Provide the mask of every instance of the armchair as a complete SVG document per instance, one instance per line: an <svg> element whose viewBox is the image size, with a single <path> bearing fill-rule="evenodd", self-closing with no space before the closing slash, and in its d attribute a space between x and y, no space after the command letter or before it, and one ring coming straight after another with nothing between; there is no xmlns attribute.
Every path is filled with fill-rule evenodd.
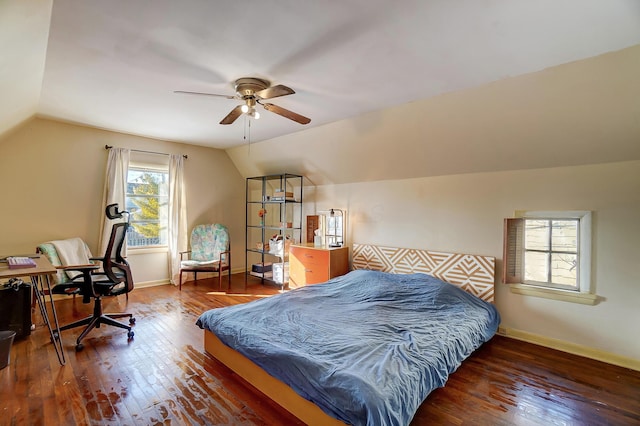
<svg viewBox="0 0 640 426"><path fill-rule="evenodd" d="M54 285L51 290L53 294L81 295L84 303L89 303L94 298L94 305L93 314L81 320L60 327L60 331L82 326L86 326L76 341L76 350L79 351L83 349L82 339L93 329L99 327L104 324L126 329L128 338L132 339L134 335L131 326L136 322L131 313L103 313L102 306L102 298L127 294L135 288L129 264L122 256L122 251L129 222L121 222L113 225L108 244L103 257L89 259L100 263L94 264L59 266L55 266L64 271L74 271L79 273L75 278L63 280ZM116 205L109 205L106 210L107 215L110 219L121 218L124 212L119 212ZM122 317L129 317L129 326L114 320ZM47 252L42 250L40 245L39 250L50 256Z"/></svg>
<svg viewBox="0 0 640 426"><path fill-rule="evenodd" d="M190 237L190 251L180 252L181 260L179 286L181 291L183 272L194 272L194 281L197 281L197 272L203 272L218 273L219 288L222 289L222 276L224 271L228 271L228 289L231 285L231 263L230 240L228 230L224 225L218 224L197 225L193 230ZM183 259L186 254L188 259Z"/></svg>

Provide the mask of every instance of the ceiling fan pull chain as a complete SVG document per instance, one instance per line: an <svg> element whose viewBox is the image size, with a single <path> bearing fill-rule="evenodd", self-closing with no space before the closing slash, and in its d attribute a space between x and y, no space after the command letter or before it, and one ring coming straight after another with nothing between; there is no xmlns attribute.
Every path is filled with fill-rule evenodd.
<svg viewBox="0 0 640 426"><path fill-rule="evenodd" d="M246 119L248 123L248 155L250 155L251 143L251 118L246 118Z"/></svg>
<svg viewBox="0 0 640 426"><path fill-rule="evenodd" d="M244 141L248 141L248 155L250 155L251 141L251 122L250 118L245 115L244 118L244 123L243 128L244 132L243 139Z"/></svg>

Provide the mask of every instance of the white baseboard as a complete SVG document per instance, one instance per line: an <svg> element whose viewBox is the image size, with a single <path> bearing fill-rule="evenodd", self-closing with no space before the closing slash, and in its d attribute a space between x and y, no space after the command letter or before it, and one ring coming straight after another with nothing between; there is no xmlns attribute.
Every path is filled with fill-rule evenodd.
<svg viewBox="0 0 640 426"><path fill-rule="evenodd" d="M170 283L169 279L163 279L161 280L150 281L142 282L135 282L134 285L134 289L137 288L141 288L158 286L163 285L170 284Z"/></svg>
<svg viewBox="0 0 640 426"><path fill-rule="evenodd" d="M499 335L527 342L569 353L600 361L630 369L640 371L640 360L626 357L616 354L589 347L568 342L543 336L515 329L500 326L498 332Z"/></svg>

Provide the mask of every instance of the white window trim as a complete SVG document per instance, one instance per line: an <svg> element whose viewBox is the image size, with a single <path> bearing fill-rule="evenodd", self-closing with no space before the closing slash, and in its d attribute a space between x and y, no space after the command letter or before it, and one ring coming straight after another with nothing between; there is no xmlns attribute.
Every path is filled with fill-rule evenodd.
<svg viewBox="0 0 640 426"><path fill-rule="evenodd" d="M164 253L168 252L168 246L164 245L165 246L152 246L132 247L128 247L128 252L132 252L128 254L139 254L160 253Z"/></svg>
<svg viewBox="0 0 640 426"><path fill-rule="evenodd" d="M579 242L580 246L579 265L579 283L580 287L578 291L552 288L523 283L517 284L510 284L509 286L511 293L589 305L595 305L599 299L595 293L592 285L591 274L591 251L592 229L592 211L515 211L515 217L529 219L535 218L572 219L580 219L580 235Z"/></svg>

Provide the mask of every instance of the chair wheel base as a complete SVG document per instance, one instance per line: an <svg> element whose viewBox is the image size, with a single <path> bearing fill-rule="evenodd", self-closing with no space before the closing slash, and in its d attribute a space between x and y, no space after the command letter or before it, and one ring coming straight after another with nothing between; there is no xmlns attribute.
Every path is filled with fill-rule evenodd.
<svg viewBox="0 0 640 426"><path fill-rule="evenodd" d="M130 330L131 331L128 331L127 335L129 340L132 340L135 334L134 331Z"/></svg>
<svg viewBox="0 0 640 426"><path fill-rule="evenodd" d="M136 319L133 317L132 316L129 320L129 324L132 325L136 323Z"/></svg>
<svg viewBox="0 0 640 426"><path fill-rule="evenodd" d="M83 350L84 349L84 345L82 343L78 343L75 347L76 352L79 352Z"/></svg>

